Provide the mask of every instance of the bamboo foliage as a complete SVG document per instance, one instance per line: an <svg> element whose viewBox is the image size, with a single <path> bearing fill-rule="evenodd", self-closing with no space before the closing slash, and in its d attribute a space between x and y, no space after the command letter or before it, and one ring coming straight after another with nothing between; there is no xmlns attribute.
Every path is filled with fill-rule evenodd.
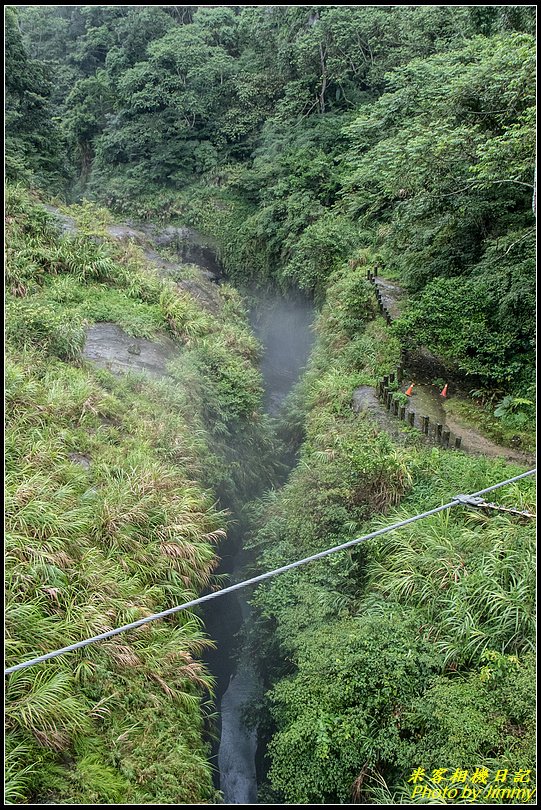
<svg viewBox="0 0 541 810"><path fill-rule="evenodd" d="M382 543L368 568L373 589L387 598L409 605L421 606L426 613L428 632L435 641L449 667L480 660L480 656L489 646L507 654L525 653L532 648L534 633L534 548L529 530L513 523L513 518L495 517L490 520L473 515L465 526L455 523L450 513L443 513L423 522L422 528L408 527Z"/></svg>

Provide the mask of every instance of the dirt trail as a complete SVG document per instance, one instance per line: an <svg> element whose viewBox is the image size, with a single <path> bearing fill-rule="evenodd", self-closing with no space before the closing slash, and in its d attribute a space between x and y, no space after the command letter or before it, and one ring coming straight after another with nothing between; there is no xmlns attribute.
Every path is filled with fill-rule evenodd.
<svg viewBox="0 0 541 810"><path fill-rule="evenodd" d="M467 401L467 397L460 393L461 378L445 367L441 360L423 347L409 354L404 370L405 378L400 390L405 393L410 383L415 382L413 394L409 399L405 415L415 412L414 427L421 428L421 417L429 417L429 433L425 440L430 443L439 443L436 425L441 425L441 430L450 432L449 447L454 447L456 437L460 437L462 450L470 454L504 458L509 461L530 466L535 460L535 455L500 445L485 436L474 426L447 411L447 400L441 396L440 387L432 382L437 379L444 379L450 383L452 395ZM395 435L404 436L404 422L400 422L378 399L374 390L364 386L354 391L353 406L355 411L368 410L386 430ZM407 298L407 292L395 281L391 281L378 275L373 281L380 293L382 302L393 320L401 317Z"/></svg>
<svg viewBox="0 0 541 810"><path fill-rule="evenodd" d="M354 412L368 414L396 441L403 443L406 439L410 425L407 420L408 413L414 412L414 426L427 445L440 445L437 433L437 425L442 425L442 431L450 431L449 448L454 449L457 436L461 439L460 449L468 454L499 458L526 466L530 466L535 463L535 456L518 450L499 445L486 437L473 427L447 412L445 408L445 401L439 401L439 390L430 384L417 384L406 410L406 421L402 421L386 408L385 404L378 399L375 389L370 386L362 386L354 390L352 405ZM421 433L422 422L421 417L429 416L429 434L425 435ZM406 384L401 389L405 394Z"/></svg>
<svg viewBox="0 0 541 810"><path fill-rule="evenodd" d="M461 449L470 454L504 458L509 461L527 465L533 462L534 457L530 454L498 444L485 436L476 428L447 410L447 400L441 396L439 387L428 383L422 383L415 386L413 394L410 398L407 412L414 411L419 419L415 426L420 427L420 416L429 416L430 433L429 438L433 443L437 438L435 428L436 424L441 424L444 430L449 430L451 434L451 444L454 444L454 437L461 437ZM402 391L406 392L407 382L402 387Z"/></svg>
<svg viewBox="0 0 541 810"><path fill-rule="evenodd" d="M383 305L388 311L392 319L398 319L402 312L403 306L407 296L405 291L397 282L386 279L379 276L375 278L375 286L380 290Z"/></svg>
<svg viewBox="0 0 541 810"><path fill-rule="evenodd" d="M446 413L446 424L449 429L462 437L462 443L467 452L478 455L493 457L501 457L507 460L528 466L534 465L535 461L534 455L500 445L490 440L481 434L471 426L451 414Z"/></svg>

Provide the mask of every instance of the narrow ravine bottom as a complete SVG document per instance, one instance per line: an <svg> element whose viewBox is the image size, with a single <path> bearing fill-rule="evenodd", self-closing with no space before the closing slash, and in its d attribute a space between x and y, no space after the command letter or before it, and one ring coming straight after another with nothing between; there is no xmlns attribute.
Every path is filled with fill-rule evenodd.
<svg viewBox="0 0 541 810"><path fill-rule="evenodd" d="M242 646L237 653L236 667L230 677L229 684L220 701L221 733L218 755L218 765L220 777L220 787L225 804L250 804L257 803L257 788L256 755L258 743L257 730L244 722L244 717L247 706L260 696L262 687L259 677L246 648ZM244 627L249 624L251 610L246 598L239 593L237 599Z"/></svg>
<svg viewBox="0 0 541 810"><path fill-rule="evenodd" d="M216 692L220 717L220 741L213 746L213 762L218 771L215 783L222 793L224 804L256 804L258 791L256 762L265 752L258 752L257 730L245 721L245 709L262 695L262 687L249 653L243 646L243 630L250 627L250 607L247 600L250 596L242 591L208 603L205 613L205 625L211 638L216 639L217 648L206 655L207 664L218 682ZM310 302L298 295L286 298L278 293L256 293L252 291L251 325L263 348L261 368L265 387L265 410L274 417L307 363L313 337L311 327L313 308ZM219 551L221 558L219 573L228 573L232 582L243 578L247 561L242 546L242 530L236 535L233 531Z"/></svg>
<svg viewBox="0 0 541 810"><path fill-rule="evenodd" d="M257 803L257 780L255 760L258 742L256 730L245 725L243 718L245 708L248 703L256 698L260 691L260 685L256 671L247 659L245 655L241 655L236 672L231 677L229 686L222 698L220 708L222 723L222 731L218 756L218 762L220 774L220 788L223 794L224 803Z"/></svg>

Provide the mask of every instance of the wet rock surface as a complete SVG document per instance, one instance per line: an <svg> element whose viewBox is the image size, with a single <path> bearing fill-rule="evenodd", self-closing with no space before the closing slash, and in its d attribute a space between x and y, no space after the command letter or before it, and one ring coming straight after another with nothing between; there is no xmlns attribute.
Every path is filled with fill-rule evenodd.
<svg viewBox="0 0 541 810"><path fill-rule="evenodd" d="M216 316L221 308L221 300L216 286L207 283L189 279L177 282L178 288L187 292L201 304L201 306Z"/></svg>
<svg viewBox="0 0 541 810"><path fill-rule="evenodd" d="M59 209L51 205L45 204L44 207L56 220L61 234L75 234L78 229L75 220L71 217L62 213Z"/></svg>
<svg viewBox="0 0 541 810"><path fill-rule="evenodd" d="M206 271L206 275L209 280L216 280L220 278L221 274L220 266L217 262L212 249L188 243L181 247L181 255L184 262L197 264L201 268Z"/></svg>
<svg viewBox="0 0 541 810"><path fill-rule="evenodd" d="M216 248L201 234L194 229L186 226L159 226L146 224L139 226L156 247L174 248L182 262L194 264L204 271L206 279L215 281L222 277L222 269L216 257Z"/></svg>
<svg viewBox="0 0 541 810"><path fill-rule="evenodd" d="M167 362L175 357L179 352L179 347L169 338L165 334L155 341L142 338L135 338L127 333L114 323L105 322L95 324L88 328L83 354L84 358L91 361L101 368L105 368L115 374L120 374L130 372L143 373L155 378L167 375Z"/></svg>
<svg viewBox="0 0 541 810"><path fill-rule="evenodd" d="M147 237L145 233L127 224L115 224L107 227L107 233L112 237L120 241L133 241L141 245L147 241Z"/></svg>
<svg viewBox="0 0 541 810"><path fill-rule="evenodd" d="M243 661L231 677L229 685L221 700L222 729L218 759L220 774L220 787L223 793L224 803L247 804L257 803L257 780L255 760L257 745L257 730L247 728L243 721L243 711L255 697L259 695L261 688L255 670L247 661Z"/></svg>
<svg viewBox="0 0 541 810"><path fill-rule="evenodd" d="M182 272L182 267L178 262L174 262L161 256L158 252L151 248L145 247L143 252L146 259L152 263L156 269L159 276L164 278L178 275Z"/></svg>
<svg viewBox="0 0 541 810"><path fill-rule="evenodd" d="M381 405L378 399L374 388L370 386L361 386L353 391L353 404L352 406L355 413L370 413L379 412L381 408Z"/></svg>
<svg viewBox="0 0 541 810"><path fill-rule="evenodd" d="M153 263L162 277L180 273L183 264L192 264L197 266L200 277L203 281L218 282L222 277L222 269L216 257L216 248L202 235L193 228L177 226L161 226L144 223L135 223L130 221L125 223L116 223L107 227L108 235L118 241L134 242L143 248L145 257ZM44 204L44 208L54 217L62 234L75 234L79 230L76 221L71 217L63 213L55 206ZM178 255L179 261L175 262L162 256L155 248L157 247L172 248ZM104 242L103 238L97 236L89 237L94 242Z"/></svg>
<svg viewBox="0 0 541 810"><path fill-rule="evenodd" d="M380 291L383 305L388 311L393 320L399 318L402 312L406 298L406 293L397 283L379 276L375 278L375 284Z"/></svg>
<svg viewBox="0 0 541 810"><path fill-rule="evenodd" d="M204 241L202 238L198 239L198 234L192 229L186 226L174 226L172 225L162 226L150 224L144 224L142 227L155 245L163 247L176 246L186 241Z"/></svg>
<svg viewBox="0 0 541 810"><path fill-rule="evenodd" d="M197 242L204 238L191 228L171 226L138 225L128 222L107 226L108 235L119 241L131 241L142 247L144 255L162 278L174 278L179 289L188 293L213 315L217 315L222 307L216 284L222 275L221 269L211 248ZM166 372L166 362L178 352L178 347L165 335L157 341L132 338L114 323L98 323L88 329L83 355L87 359L115 373L142 372L154 377L164 376ZM75 234L78 230L76 221L52 205L44 205L45 209L54 216L62 234ZM180 259L176 262L164 257L156 250L155 246L172 247L178 251ZM193 271L197 278L176 280L186 271L182 264L189 262L194 264ZM89 237L96 241L105 241L100 237Z"/></svg>
<svg viewBox="0 0 541 810"><path fill-rule="evenodd" d="M382 402L379 401L375 389L371 386L361 386L354 390L352 401L352 407L355 413L361 416L368 416L375 421L380 428L385 431L398 443L402 444L408 441L408 435L405 429L406 423L401 421L390 413Z"/></svg>
<svg viewBox="0 0 541 810"><path fill-rule="evenodd" d="M77 464L86 470L90 468L91 462L91 458L83 454L75 452L73 452L68 455L73 464Z"/></svg>

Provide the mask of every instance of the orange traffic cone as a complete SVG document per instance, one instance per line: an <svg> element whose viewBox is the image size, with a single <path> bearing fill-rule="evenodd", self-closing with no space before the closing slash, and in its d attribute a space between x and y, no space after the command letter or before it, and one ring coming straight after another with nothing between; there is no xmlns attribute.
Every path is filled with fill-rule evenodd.
<svg viewBox="0 0 541 810"><path fill-rule="evenodd" d="M405 391L406 396L411 396L413 391L414 385L414 383L411 383L406 392Z"/></svg>
<svg viewBox="0 0 541 810"><path fill-rule="evenodd" d="M440 396L447 398L448 383L447 385L446 383L443 389L440 394Z"/></svg>

